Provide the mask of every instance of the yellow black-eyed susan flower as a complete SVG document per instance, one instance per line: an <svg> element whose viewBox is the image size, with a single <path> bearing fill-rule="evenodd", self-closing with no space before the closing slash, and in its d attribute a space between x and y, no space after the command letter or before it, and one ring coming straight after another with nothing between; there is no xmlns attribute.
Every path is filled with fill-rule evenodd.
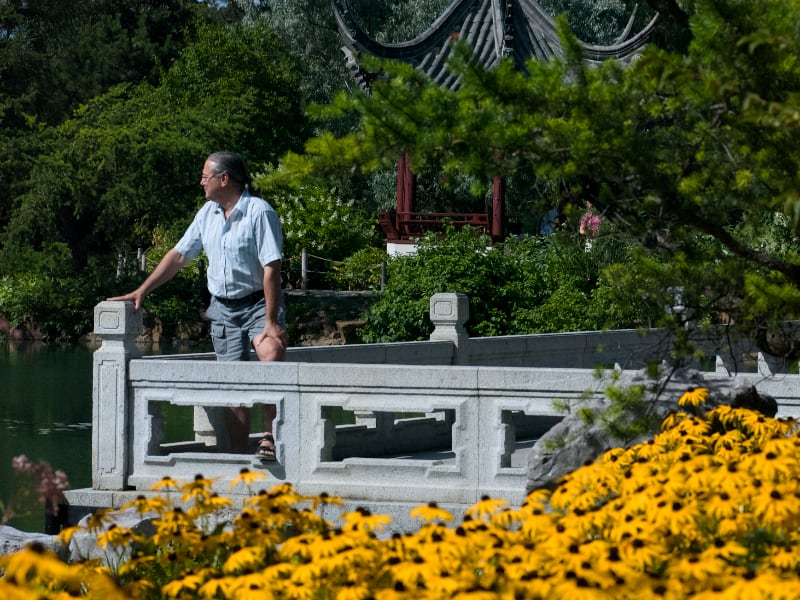
<svg viewBox="0 0 800 600"><path fill-rule="evenodd" d="M343 514L343 518L346 520L345 528L352 530L375 531L381 530L391 522L391 517L387 515L376 515L367 510L362 509Z"/></svg>
<svg viewBox="0 0 800 600"><path fill-rule="evenodd" d="M253 471L243 467L240 471L239 475L232 480L229 487L234 488L241 483L242 484L249 488L254 484L267 478L267 475L259 471Z"/></svg>
<svg viewBox="0 0 800 600"><path fill-rule="evenodd" d="M165 476L159 481L150 486L151 491L162 491L177 490L182 486L182 482L174 479L168 476Z"/></svg>
<svg viewBox="0 0 800 600"><path fill-rule="evenodd" d="M439 507L437 503L433 502L416 507L411 510L410 515L412 518L422 520L426 523L431 523L436 521L445 522L454 520L453 514L446 510Z"/></svg>
<svg viewBox="0 0 800 600"><path fill-rule="evenodd" d="M678 405L683 407L688 406L696 407L706 402L709 396L709 389L701 387L696 388L694 387L689 387L679 400Z"/></svg>

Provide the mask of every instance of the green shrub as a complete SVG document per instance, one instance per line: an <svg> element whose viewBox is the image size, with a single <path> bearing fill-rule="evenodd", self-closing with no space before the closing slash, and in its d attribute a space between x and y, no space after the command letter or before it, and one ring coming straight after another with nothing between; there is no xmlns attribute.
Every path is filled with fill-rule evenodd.
<svg viewBox="0 0 800 600"><path fill-rule="evenodd" d="M283 268L291 285L297 285L301 278L301 256L305 250L314 262L309 268L309 286L318 288L329 287L337 281L331 265L377 242L377 221L355 205L353 201L344 199L335 191L328 191L312 187L307 187L291 193L277 194L270 199L281 218L284 240L283 254L284 260Z"/></svg>
<svg viewBox="0 0 800 600"><path fill-rule="evenodd" d="M386 252L380 248L370 247L359 250L339 263L334 264L332 277L337 289L377 291L381 289L382 281L383 266L388 260Z"/></svg>
<svg viewBox="0 0 800 600"><path fill-rule="evenodd" d="M17 327L29 323L44 312L44 308L50 305L51 295L51 287L43 276L31 274L21 274L12 276L5 276L0 279L0 314L7 319L12 327Z"/></svg>
<svg viewBox="0 0 800 600"><path fill-rule="evenodd" d="M70 277L58 278L34 274L25 273L0 278L0 315L6 318L12 327L27 325L41 331L44 341L57 342L74 341L91 329L94 305L100 300L97 294L97 287L90 277Z"/></svg>
<svg viewBox="0 0 800 600"><path fill-rule="evenodd" d="M360 333L366 342L382 342L427 339L432 329L428 316L430 295L442 292L460 292L470 297L470 317L467 328L476 335L494 335L499 326L496 302L501 299L505 265L501 253L491 250L489 238L468 227L458 232L451 227L447 229L444 237L430 233L420 241L416 256L396 256L388 262L388 281L384 294L368 315L367 323Z"/></svg>
<svg viewBox="0 0 800 600"><path fill-rule="evenodd" d="M656 319L663 310L663 303L645 303L635 296L622 297L611 293L615 278L606 277L605 270L615 265L631 270L630 254L635 245L612 232L592 240L592 250L586 250L585 239L570 231L562 230L551 236L529 236L509 239L491 248L489 239L467 228L461 231L449 228L444 236L431 234L420 240L417 255L396 257L390 260L388 267L389 278L384 292L367 316L367 322L361 332L365 341L382 342L427 339L432 329L428 316L430 295L441 292L466 293L470 302L470 317L465 326L471 336L487 336L629 327L638 327Z"/></svg>

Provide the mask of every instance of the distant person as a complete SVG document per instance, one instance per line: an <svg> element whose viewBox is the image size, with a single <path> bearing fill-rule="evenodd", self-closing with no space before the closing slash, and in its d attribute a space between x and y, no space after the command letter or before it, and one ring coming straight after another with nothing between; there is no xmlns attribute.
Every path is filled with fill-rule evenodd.
<svg viewBox="0 0 800 600"><path fill-rule="evenodd" d="M248 190L251 179L242 158L236 153L223 151L210 154L205 162L200 180L207 201L199 210L180 241L166 254L153 271L135 291L108 300L133 301L135 310L139 309L146 295L171 279L203 250L208 258L207 285L212 298L205 315L210 319L210 331L217 359L221 361L248 360L252 347L261 361L279 361L284 359L288 341L285 329L285 313L281 283L282 228L277 213L266 201L251 195ZM247 453L250 431L250 410L242 407L225 408L225 422L232 452ZM264 460L276 460L273 423L276 413L276 405L264 405L264 432L257 446L256 456Z"/></svg>
<svg viewBox="0 0 800 600"><path fill-rule="evenodd" d="M586 200L585 205L586 210L580 219L579 230L580 235L592 237L597 237L599 233L601 222L601 217L594 208L591 202L587 201Z"/></svg>
<svg viewBox="0 0 800 600"><path fill-rule="evenodd" d="M554 207L542 217L539 228L539 234L544 235L549 235L554 232L558 221L558 207Z"/></svg>
<svg viewBox="0 0 800 600"><path fill-rule="evenodd" d="M593 247L593 239L599 235L601 223L601 217L594 208L591 202L586 201L585 206L586 212L581 216L579 227L579 235L586 237L584 246L585 252L590 252Z"/></svg>

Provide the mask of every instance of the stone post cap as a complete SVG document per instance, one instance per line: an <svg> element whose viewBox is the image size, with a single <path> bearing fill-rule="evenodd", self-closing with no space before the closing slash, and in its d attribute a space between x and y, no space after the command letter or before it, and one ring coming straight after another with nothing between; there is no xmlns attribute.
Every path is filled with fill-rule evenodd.
<svg viewBox="0 0 800 600"><path fill-rule="evenodd" d="M119 339L134 338L139 335L143 324L142 311L134 311L134 306L132 302L110 301L103 301L96 305L94 311L94 333L104 339Z"/></svg>
<svg viewBox="0 0 800 600"><path fill-rule="evenodd" d="M465 294L457 293L437 293L430 297L430 319L435 326L443 326L458 327L463 325L469 319L469 299Z"/></svg>

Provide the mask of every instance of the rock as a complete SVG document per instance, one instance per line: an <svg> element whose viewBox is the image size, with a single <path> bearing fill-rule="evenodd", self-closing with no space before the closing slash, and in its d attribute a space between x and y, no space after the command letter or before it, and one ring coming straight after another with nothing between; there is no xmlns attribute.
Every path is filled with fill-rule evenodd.
<svg viewBox="0 0 800 600"><path fill-rule="evenodd" d="M58 547L56 543L56 536L38 533L34 533L24 532L7 525L0 525L0 555L10 554L18 551L33 543L39 544L45 548L54 551L58 551Z"/></svg>
<svg viewBox="0 0 800 600"><path fill-rule="evenodd" d="M144 516L135 514L131 512L123 513L113 512L108 515L109 517L104 530L92 530L88 528L89 520L94 517L88 514L76 524L82 528L72 536L68 550L69 560L75 562L90 560L98 560L107 565L120 564L129 558L131 547L115 548L110 545L102 549L97 545L98 536L112 527L118 527L129 528L136 533L140 533L148 536L153 534L155 530L152 522L156 515Z"/></svg>
<svg viewBox="0 0 800 600"><path fill-rule="evenodd" d="M776 400L772 397L768 395L759 393L753 385L740 385L735 388L732 401L731 406L735 408L745 408L757 411L769 417L774 417L778 411L778 405Z"/></svg>
<svg viewBox="0 0 800 600"><path fill-rule="evenodd" d="M366 321L360 319L358 320L349 320L345 321L337 320L336 325L339 335L344 344L359 344L364 342L358 333L358 328L365 326Z"/></svg>
<svg viewBox="0 0 800 600"><path fill-rule="evenodd" d="M558 479L584 465L592 462L604 452L612 448L632 446L650 439L659 431L661 423L671 412L686 411L678 406L678 400L690 386L709 388L709 399L697 409L698 414L703 414L721 405L754 409L772 418L777 412L777 403L774 398L759 394L753 386L737 385L735 378L706 380L702 372L687 368L676 370L667 381L665 376L656 381L648 377L644 370L632 381L632 385L640 384L645 386L645 398L636 410L631 410L618 416L613 422L626 426L635 422L648 424L648 431L631 439L623 439L613 434L606 423L598 418L587 420L586 414L599 415L611 405L608 399L590 401L581 406L591 412L575 410L539 439L528 454L528 477L526 487L528 493L537 489L553 489Z"/></svg>
<svg viewBox="0 0 800 600"><path fill-rule="evenodd" d="M99 529L88 529L89 521L94 516L86 515L76 524L81 528L71 536L69 547L59 543L56 535L24 532L9 526L0 525L0 555L11 554L20 550L31 544L37 544L58 554L63 560L74 563L89 560L95 560L108 567L112 567L120 564L129 558L132 548L130 544L120 548L115 548L110 545L106 547L99 547L97 543L99 535L114 527L120 527L132 530L135 533L150 538L156 531L153 520L160 517L156 514L140 515L130 511L122 513L113 511L108 514L103 527ZM203 531L210 532L217 528L228 527L238 513L235 509L226 509L204 516L196 523Z"/></svg>
<svg viewBox="0 0 800 600"><path fill-rule="evenodd" d="M87 527L92 516L88 515L79 521L78 525L82 529L73 535L67 553L68 559L73 562L89 560L96 560L105 566L112 567L120 564L128 559L133 549L131 544L116 549L110 545L104 548L99 547L97 543L98 537L104 532L113 527L118 527L129 529L134 533L145 537L151 537L157 530L154 521L162 517L155 513L143 515L131 511L121 512L112 511L108 515L103 529L91 530ZM217 529L228 528L238 513L236 509L228 508L204 515L194 522L203 532L209 533Z"/></svg>

